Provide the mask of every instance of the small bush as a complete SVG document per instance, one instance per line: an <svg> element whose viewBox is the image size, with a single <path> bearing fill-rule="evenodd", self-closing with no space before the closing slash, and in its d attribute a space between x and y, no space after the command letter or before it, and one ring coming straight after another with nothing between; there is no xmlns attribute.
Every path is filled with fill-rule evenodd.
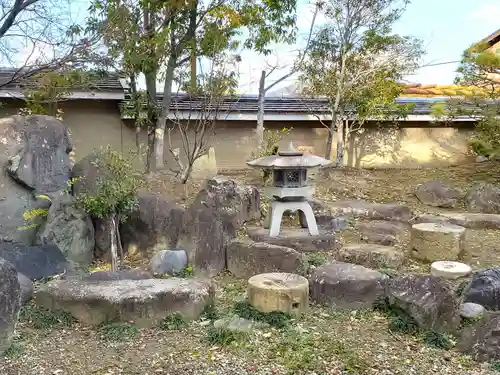
<svg viewBox="0 0 500 375"><path fill-rule="evenodd" d="M278 312L264 313L259 311L253 308L246 300L238 302L234 305L234 312L239 316L246 319L258 321L266 323L274 327L282 329L287 327L292 316L288 314L282 312Z"/></svg>
<svg viewBox="0 0 500 375"><path fill-rule="evenodd" d="M183 316L179 313L175 313L166 317L160 322L159 327L164 330L180 330L186 327L187 327L187 323Z"/></svg>
<svg viewBox="0 0 500 375"><path fill-rule="evenodd" d="M21 343L13 342L9 348L5 351L4 356L5 357L10 359L14 359L18 358L23 354L25 347Z"/></svg>
<svg viewBox="0 0 500 375"><path fill-rule="evenodd" d="M423 333L422 340L426 345L433 347L441 349L451 349L454 345L452 341L449 336L440 332L432 331L434 330L430 330Z"/></svg>
<svg viewBox="0 0 500 375"><path fill-rule="evenodd" d="M418 333L419 329L418 325L414 319L408 316L403 315L399 316L391 317L389 324L389 328L391 331L405 333L403 334L413 335Z"/></svg>
<svg viewBox="0 0 500 375"><path fill-rule="evenodd" d="M21 321L26 321L36 329L48 329L52 328L56 326L69 327L73 325L77 321L70 313L62 311L51 311L39 308L32 304L27 305L22 307L19 317Z"/></svg>
<svg viewBox="0 0 500 375"><path fill-rule="evenodd" d="M215 304L215 303L212 302L204 307L202 314L203 317L209 320L214 321L220 318L220 315Z"/></svg>
<svg viewBox="0 0 500 375"><path fill-rule="evenodd" d="M327 256L323 254L317 253L309 253L307 257L309 265L317 267L321 266L326 263L327 259Z"/></svg>
<svg viewBox="0 0 500 375"><path fill-rule="evenodd" d="M494 361L490 363L490 367L495 371L500 372L500 361Z"/></svg>
<svg viewBox="0 0 500 375"><path fill-rule="evenodd" d="M240 342L245 340L248 338L248 334L244 332L233 331L226 328L218 328L211 326L207 332L207 341L214 345L219 345L223 346L228 345L234 342Z"/></svg>
<svg viewBox="0 0 500 375"><path fill-rule="evenodd" d="M121 323L117 322L115 323L110 323L102 325L99 330L101 334L103 339L107 341L116 342L128 341L133 339L137 337L139 331L136 325L129 323Z"/></svg>

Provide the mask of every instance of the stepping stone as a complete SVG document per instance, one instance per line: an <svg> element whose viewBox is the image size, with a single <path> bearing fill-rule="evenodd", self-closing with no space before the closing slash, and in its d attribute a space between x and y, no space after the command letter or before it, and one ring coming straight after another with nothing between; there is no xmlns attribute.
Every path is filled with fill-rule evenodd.
<svg viewBox="0 0 500 375"><path fill-rule="evenodd" d="M336 262L317 267L309 280L311 298L315 303L331 305L335 308L351 310L364 309L372 308L374 302L384 294L386 282L388 281L388 276L377 271L358 265L348 263Z"/></svg>
<svg viewBox="0 0 500 375"><path fill-rule="evenodd" d="M375 220L383 220L409 222L412 217L412 212L410 208L396 203L390 203L386 204L376 203L360 200L350 200L346 201L338 201L333 203L329 203L329 207L334 215L344 214L360 218L367 218Z"/></svg>
<svg viewBox="0 0 500 375"><path fill-rule="evenodd" d="M402 265L404 258L404 254L396 249L395 247L372 244L352 244L341 249L337 257L338 261L356 264L371 268L396 268Z"/></svg>
<svg viewBox="0 0 500 375"><path fill-rule="evenodd" d="M151 327L167 316L177 312L187 319L195 319L199 317L205 306L211 302L214 293L211 284L207 281L192 279L184 279L172 278L166 279L101 281L64 280L55 280L41 286L35 293L34 299L37 305L50 310L60 310L68 312L83 324L95 326L111 321L133 321L141 327Z"/></svg>
<svg viewBox="0 0 500 375"><path fill-rule="evenodd" d="M450 260L454 260L463 256L465 251L465 235L466 229L460 226L444 223L421 223L412 225L411 234L411 247L413 250L413 256L417 259L427 261Z"/></svg>
<svg viewBox="0 0 500 375"><path fill-rule="evenodd" d="M336 250L341 246L336 240L336 237L333 231L319 229L319 236L311 236L307 229L293 228L287 228L281 227L279 236L275 237L269 237L269 231L261 227L251 227L247 229L248 236L254 241L267 243L279 246L283 246L294 249L300 252L328 252Z"/></svg>
<svg viewBox="0 0 500 375"><path fill-rule="evenodd" d="M299 275L288 273L268 273L252 276L248 281L248 286L247 295L250 305L261 312L268 313L277 311L287 313L299 314L308 310L309 298L309 284L307 279Z"/></svg>
<svg viewBox="0 0 500 375"><path fill-rule="evenodd" d="M255 275L264 273L279 272L305 274L308 268L307 259L305 255L289 247L274 245L262 242L256 242L246 239L235 239L229 245L227 251L227 268L233 275L239 278L248 278Z"/></svg>
<svg viewBox="0 0 500 375"><path fill-rule="evenodd" d="M446 279L452 280L467 276L472 272L471 267L466 264L458 262L452 261L436 261L431 264L431 275L439 277Z"/></svg>
<svg viewBox="0 0 500 375"><path fill-rule="evenodd" d="M373 221L360 221L356 223L356 230L360 232L362 241L369 243L374 243L387 246L393 246L399 242L403 241L403 239L407 234L407 230L409 230L409 225L403 223L379 220Z"/></svg>
<svg viewBox="0 0 500 375"><path fill-rule="evenodd" d="M426 222L431 223L447 223L457 225L471 229L491 229L496 230L500 229L500 215L496 214L470 213L463 213L457 212L453 213L434 214L423 214L416 217L413 221L413 223L422 223Z"/></svg>

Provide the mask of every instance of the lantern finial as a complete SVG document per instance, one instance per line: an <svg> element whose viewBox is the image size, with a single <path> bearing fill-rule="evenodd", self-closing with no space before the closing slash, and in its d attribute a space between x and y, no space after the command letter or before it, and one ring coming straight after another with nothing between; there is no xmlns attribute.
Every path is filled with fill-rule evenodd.
<svg viewBox="0 0 500 375"><path fill-rule="evenodd" d="M292 142L293 141L290 141L287 148L283 149L284 150L279 150L278 155L281 156L301 156L303 155L303 151L298 151L294 146Z"/></svg>

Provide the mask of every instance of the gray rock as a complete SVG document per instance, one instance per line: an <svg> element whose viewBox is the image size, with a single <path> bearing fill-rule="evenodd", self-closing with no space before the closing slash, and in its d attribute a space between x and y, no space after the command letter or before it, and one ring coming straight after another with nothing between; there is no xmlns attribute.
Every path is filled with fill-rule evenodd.
<svg viewBox="0 0 500 375"><path fill-rule="evenodd" d="M204 206L219 212L223 221L230 222L237 231L246 222L260 219L261 215L260 210L260 198L259 191L253 186L244 184L236 180L219 175L207 180L204 188L199 192L194 201L194 205L200 207Z"/></svg>
<svg viewBox="0 0 500 375"><path fill-rule="evenodd" d="M93 217L92 222L94 226L94 237L95 241L94 248L94 259L104 260L111 261L111 241L110 236L112 225L112 218L97 218ZM121 236L126 233L126 237L127 236L129 228L125 228L125 224L120 224ZM124 245L124 250L126 249L124 240L121 238Z"/></svg>
<svg viewBox="0 0 500 375"><path fill-rule="evenodd" d="M477 156L475 160L476 160L476 163L482 163L490 160L489 159L488 157L479 155L480 156Z"/></svg>
<svg viewBox="0 0 500 375"><path fill-rule="evenodd" d="M412 212L409 207L395 203L388 203L386 204L376 203L360 200L349 200L347 201L337 201L329 204L330 209L334 215L344 215L359 218L367 218L375 220L383 220L409 222L412 217Z"/></svg>
<svg viewBox="0 0 500 375"><path fill-rule="evenodd" d="M463 303L460 307L459 313L462 318L471 319L478 319L482 318L485 312L485 308L481 305L475 303L467 302Z"/></svg>
<svg viewBox="0 0 500 375"><path fill-rule="evenodd" d="M97 271L83 276L79 280L86 281L105 281L128 280L144 280L153 278L153 275L147 272L140 270L119 270L115 271L107 270L102 271Z"/></svg>
<svg viewBox="0 0 500 375"><path fill-rule="evenodd" d="M256 242L244 239L235 239L229 245L227 249L227 269L234 275L239 278L248 278L257 274L265 273L280 272L299 274L304 274L308 268L307 259L300 253L293 249L261 242Z"/></svg>
<svg viewBox="0 0 500 375"><path fill-rule="evenodd" d="M254 328L258 328L263 326L263 325L247 319L242 318L234 314L233 316L216 320L214 323L214 327L220 329L226 329L231 331L248 333L252 332Z"/></svg>
<svg viewBox="0 0 500 375"><path fill-rule="evenodd" d="M21 300L22 304L24 304L30 300L31 300L32 296L33 296L34 288L33 282L26 276L21 273L17 274L21 290Z"/></svg>
<svg viewBox="0 0 500 375"><path fill-rule="evenodd" d="M105 179L108 174L108 170L103 170L102 165L99 161L102 156L99 151L96 151L83 158L74 165L72 169L71 177L77 179L73 185L73 194L75 195L84 194L93 195L97 194L99 187L99 182L101 179Z"/></svg>
<svg viewBox="0 0 500 375"><path fill-rule="evenodd" d="M455 207L457 203L462 197L462 193L456 189L446 185L439 181L433 180L420 185L416 188L415 193L416 197L424 204L436 207L451 208Z"/></svg>
<svg viewBox="0 0 500 375"><path fill-rule="evenodd" d="M11 346L12 341L17 320L20 308L21 308L21 291L16 270L12 264L5 260L0 258L0 325L0 356Z"/></svg>
<svg viewBox="0 0 500 375"><path fill-rule="evenodd" d="M480 183L471 187L468 191L465 198L466 206L469 211L473 212L477 212L493 214L500 214L500 188L494 185L486 183Z"/></svg>
<svg viewBox="0 0 500 375"><path fill-rule="evenodd" d="M156 253L152 259L151 259L149 267L151 272L154 274L162 275L166 274L171 275L175 275L180 273L187 267L188 263L187 255L184 250L164 250Z"/></svg>
<svg viewBox="0 0 500 375"><path fill-rule="evenodd" d="M70 176L71 165L69 157L72 147L67 126L61 121L51 116L39 115L22 116L16 115L0 119L0 135L3 140L1 150L8 155L8 172L13 178L29 188L34 190L37 194L41 194L58 191L65 189Z"/></svg>
<svg viewBox="0 0 500 375"><path fill-rule="evenodd" d="M391 246L386 246L374 244L354 244L343 247L339 252L337 258L340 261L348 263L358 264L370 268L396 268L402 265L404 261L404 253Z"/></svg>
<svg viewBox="0 0 500 375"><path fill-rule="evenodd" d="M120 231L125 251L133 255L137 254L144 255L148 255L160 250L175 248L177 245L183 222L184 208L167 200L159 195L148 193L141 193L138 197L138 208L121 227ZM106 245L109 253L109 239Z"/></svg>
<svg viewBox="0 0 500 375"><path fill-rule="evenodd" d="M481 270L474 273L470 283L464 290L464 301L476 303L481 305L488 310L500 310L500 268L491 268L489 269Z"/></svg>
<svg viewBox="0 0 500 375"><path fill-rule="evenodd" d="M180 236L178 247L184 249L188 255L188 262L192 266L195 273L210 277L214 276L226 268L226 252L229 242L236 237L236 230L232 222L227 216L221 216L219 211L205 207L201 207L194 203L184 214L183 219L182 232Z"/></svg>
<svg viewBox="0 0 500 375"><path fill-rule="evenodd" d="M42 285L35 293L35 303L39 306L51 310L62 310L70 313L79 321L84 324L96 326L109 321L128 321L132 320L141 327L150 327L159 323L163 318L174 313L179 313L186 319L195 319L199 317L205 306L213 300L214 292L210 282L192 279L172 279L163 279L104 281L56 280Z"/></svg>
<svg viewBox="0 0 500 375"><path fill-rule="evenodd" d="M58 275L70 270L72 267L56 245L46 245L30 247L23 244L12 242L0 242L0 257L12 263L18 271L32 280L37 280L48 277Z"/></svg>
<svg viewBox="0 0 500 375"><path fill-rule="evenodd" d="M453 224L472 229L491 229L496 230L500 229L500 215L496 214L489 214L457 212L450 212L444 213L438 214L422 214L417 216L412 220L412 224L423 223L446 223Z"/></svg>
<svg viewBox="0 0 500 375"><path fill-rule="evenodd" d="M414 319L421 328L447 332L453 332L457 330L460 323L459 309L460 304L451 285L441 278L427 275L412 275L393 279L389 283L387 294L390 304L400 309L405 312Z"/></svg>
<svg viewBox="0 0 500 375"><path fill-rule="evenodd" d="M407 233L408 233L409 226L403 223L398 222L382 221L375 220L366 222L362 221L357 222L355 227L359 234L363 242L378 244L386 246L393 246L403 241L408 237Z"/></svg>
<svg viewBox="0 0 500 375"><path fill-rule="evenodd" d="M84 211L76 206L74 198L67 193L55 199L50 207L46 221L37 234L37 244L44 245L55 243L68 260L81 267L86 267L92 262L94 255L94 228L90 216Z"/></svg>
<svg viewBox="0 0 500 375"><path fill-rule="evenodd" d="M474 325L465 328L458 345L459 350L468 354L476 361L491 361L500 360L500 315L499 311L494 313L490 313Z"/></svg>
<svg viewBox="0 0 500 375"><path fill-rule="evenodd" d="M387 276L379 272L359 265L338 262L324 265L319 267L314 271L309 280L310 290L310 298L315 302L321 304L327 304L340 309L358 309L371 308L375 301L384 295L385 286L388 279Z"/></svg>
<svg viewBox="0 0 500 375"><path fill-rule="evenodd" d="M296 250L300 252L328 252L337 250L340 246L333 231L321 229L319 231L319 235L315 236L310 235L307 229L301 229L281 227L279 237L269 237L269 230L259 227L248 227L247 230L248 235L253 241L269 243L275 245L288 247Z"/></svg>

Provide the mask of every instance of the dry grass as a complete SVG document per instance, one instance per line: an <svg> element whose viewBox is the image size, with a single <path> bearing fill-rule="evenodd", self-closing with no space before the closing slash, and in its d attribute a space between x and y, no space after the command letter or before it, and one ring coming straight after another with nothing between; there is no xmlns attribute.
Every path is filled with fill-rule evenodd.
<svg viewBox="0 0 500 375"><path fill-rule="evenodd" d="M401 336L389 331L387 318L373 311L339 312L313 305L310 312L296 320L292 320L287 329L265 328L255 329L248 335L225 346L210 343L206 338L210 333L210 321L205 318L173 329L124 330L135 334L111 341L103 332L74 324L70 327L61 324L43 329L35 329L31 323L21 321L13 348L0 366L0 375L116 375L152 375L157 374L184 375L305 374L316 375L365 374L390 375L423 374L486 375L498 373L490 366L473 362L470 358L452 350L448 351L426 347L418 337ZM403 170L353 170L333 171L327 179L318 180L318 197L329 201L355 198L378 202L402 202L421 212L430 210L417 202L413 195L415 185L431 179L438 179L464 190L476 181L496 181L500 167L496 164L486 163L441 169ZM500 261L500 254L496 249L500 239L500 231L477 230L468 232L467 243L474 267L480 267ZM245 296L245 283L224 274L215 280L218 285L217 309L220 316L227 316L232 313L234 304ZM155 176L152 189L182 204L190 202L199 188L200 184L190 184L184 197L184 187L174 186ZM254 173L224 172L252 183L260 184ZM406 266L409 271L427 271L428 266L417 263L411 263ZM111 327L112 337L120 337L121 327ZM349 242L354 240L347 231L341 241Z"/></svg>

